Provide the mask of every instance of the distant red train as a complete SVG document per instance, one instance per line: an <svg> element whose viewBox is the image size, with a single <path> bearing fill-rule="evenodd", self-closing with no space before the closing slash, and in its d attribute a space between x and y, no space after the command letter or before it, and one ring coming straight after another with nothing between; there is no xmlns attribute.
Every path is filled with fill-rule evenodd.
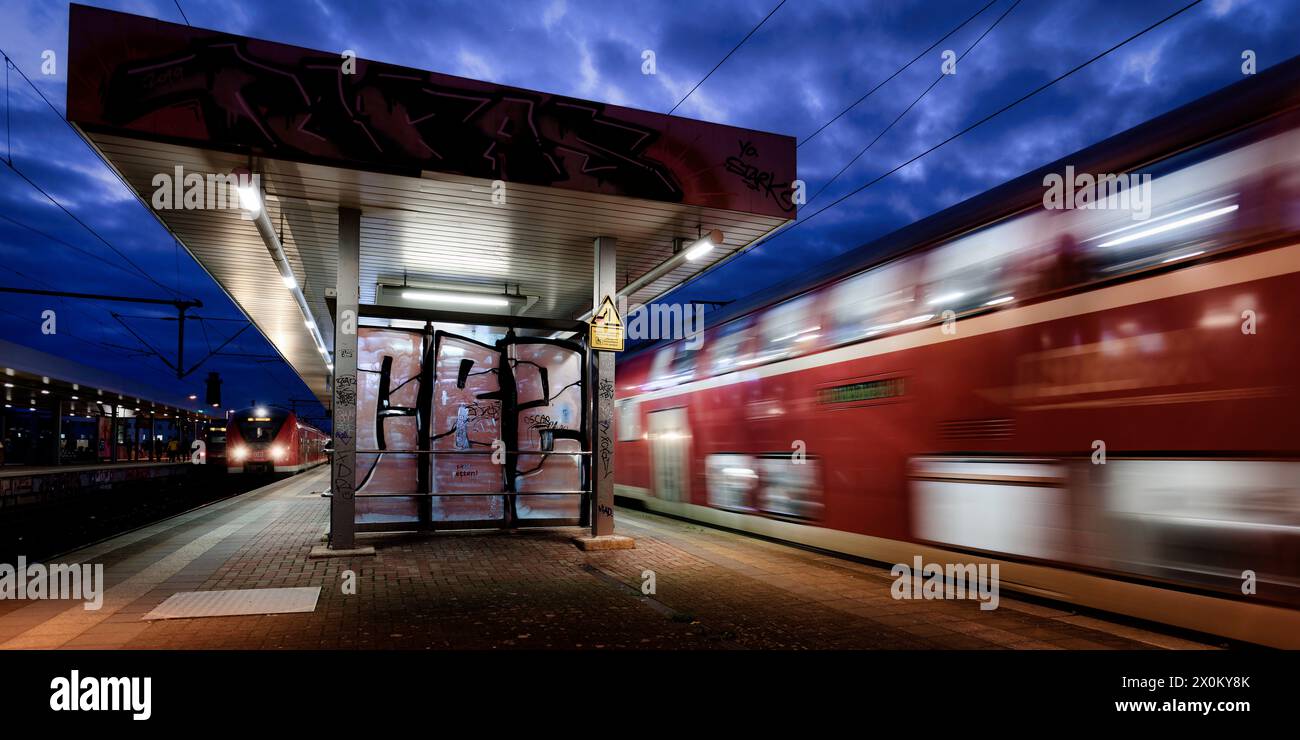
<svg viewBox="0 0 1300 740"><path fill-rule="evenodd" d="M661 344L620 360L617 377L617 494L661 512L883 562L1001 562L1002 586L1241 639L1295 648L1300 644L1300 350L1292 327L1300 315L1300 64L1294 61L988 192L847 255L816 276L784 286L719 314L702 338ZM1052 210L1044 197L1051 176L1149 175L1144 214L1112 197Z"/></svg>
<svg viewBox="0 0 1300 740"><path fill-rule="evenodd" d="M279 472L296 473L327 462L326 446L329 436L312 426L302 423L294 412L274 407L258 406L232 411L225 432L225 458L228 472Z"/></svg>

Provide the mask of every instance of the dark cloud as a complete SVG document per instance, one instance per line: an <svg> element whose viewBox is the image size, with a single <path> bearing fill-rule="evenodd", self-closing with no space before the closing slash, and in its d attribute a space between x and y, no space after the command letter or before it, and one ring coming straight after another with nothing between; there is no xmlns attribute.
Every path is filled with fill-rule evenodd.
<svg viewBox="0 0 1300 740"><path fill-rule="evenodd" d="M688 0L661 2L550 0L416 2L410 1L296 0L277 2L180 0L192 24L319 49L349 49L372 59L666 112L774 5L775 0ZM680 291L681 298L734 299L1154 116L1240 79L1240 52L1253 49L1262 69L1300 52L1300 1L1207 0L1197 8L968 136ZM678 109L677 114L804 137L984 4L954 1L864 2L790 1ZM802 213L806 215L1182 5L1182 0L1035 2L1023 2L960 63L957 76L945 80ZM24 170L169 288L202 298L212 318L238 318L238 311L76 137L37 99L19 94L12 104L15 159ZM0 220L0 285L21 279L16 272L71 291L111 283L121 292L156 294L162 292L0 166L0 209L55 237L100 255L117 268ZM965 50L1013 0L999 0L993 7L799 150L800 174L814 193L938 75L941 49ZM66 58L67 4L32 0L0 0L0 43L61 110L66 72L37 76L43 49ZM64 338L50 350L116 369L131 369L159 385L178 387L160 363ZM261 398L306 396L281 362L218 362L219 370L244 378ZM99 307L86 306L73 331L89 341L136 345ZM30 302L0 295L0 336L31 344ZM176 22L181 19L172 0L94 3ZM139 321L144 337L161 345L169 340L165 321ZM266 341L250 333L236 351L270 355ZM641 74L643 51L655 52L657 75Z"/></svg>

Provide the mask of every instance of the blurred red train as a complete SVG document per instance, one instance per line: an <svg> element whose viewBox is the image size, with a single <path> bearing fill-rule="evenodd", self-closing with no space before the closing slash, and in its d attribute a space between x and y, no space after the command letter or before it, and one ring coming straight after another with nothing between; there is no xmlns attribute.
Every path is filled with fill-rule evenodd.
<svg viewBox="0 0 1300 740"><path fill-rule="evenodd" d="M227 471L232 473L247 472L281 472L296 473L327 462L326 446L329 436L312 426L302 423L294 412L274 407L258 406L232 411L227 424L225 446Z"/></svg>
<svg viewBox="0 0 1300 740"><path fill-rule="evenodd" d="M1300 346L1294 331L1300 312L1300 64L1293 60L990 191L841 257L824 269L718 313L703 336L655 345L619 361L616 404L617 494L653 510L882 562L998 562L1005 587L1245 640L1300 647ZM1150 174L1146 219L1114 198L1049 210L1044 199L1050 174Z"/></svg>

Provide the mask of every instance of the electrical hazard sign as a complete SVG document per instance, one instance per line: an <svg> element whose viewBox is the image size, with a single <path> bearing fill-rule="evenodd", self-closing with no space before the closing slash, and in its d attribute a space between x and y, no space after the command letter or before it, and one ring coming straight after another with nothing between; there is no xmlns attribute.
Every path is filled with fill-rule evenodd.
<svg viewBox="0 0 1300 740"><path fill-rule="evenodd" d="M607 294L590 321L589 345L592 350L621 352L624 348L624 325L613 300Z"/></svg>

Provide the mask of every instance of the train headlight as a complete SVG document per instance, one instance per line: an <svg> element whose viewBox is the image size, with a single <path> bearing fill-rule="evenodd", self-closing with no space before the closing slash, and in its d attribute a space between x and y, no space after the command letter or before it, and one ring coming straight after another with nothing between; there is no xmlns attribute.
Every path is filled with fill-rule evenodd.
<svg viewBox="0 0 1300 740"><path fill-rule="evenodd" d="M271 450L273 456L277 459L283 458L286 454L287 451L286 448L280 445L274 445Z"/></svg>
<svg viewBox="0 0 1300 740"><path fill-rule="evenodd" d="M242 446L238 446L232 449L232 458L237 461L243 460L247 454L247 448Z"/></svg>

